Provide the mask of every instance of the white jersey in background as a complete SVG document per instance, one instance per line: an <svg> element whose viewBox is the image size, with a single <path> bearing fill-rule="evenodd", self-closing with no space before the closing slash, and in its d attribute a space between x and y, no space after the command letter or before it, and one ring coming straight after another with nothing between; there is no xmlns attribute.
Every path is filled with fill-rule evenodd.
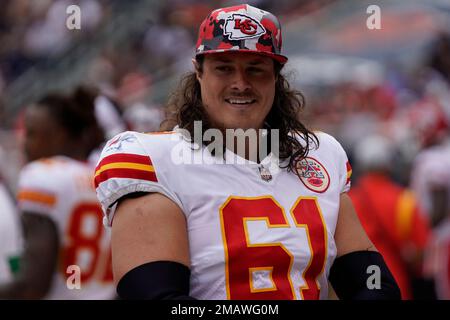
<svg viewBox="0 0 450 320"><path fill-rule="evenodd" d="M7 283L13 280L13 275L18 269L20 265L20 257L23 251L22 229L16 207L5 187L0 180L0 285Z"/></svg>
<svg viewBox="0 0 450 320"><path fill-rule="evenodd" d="M275 170L273 157L269 155L259 164L239 158L247 164L220 164L204 147L193 151L191 143L184 140L179 132L148 134L125 132L108 142L96 170L95 180L97 193L110 225L113 219L116 201L126 194L137 192L157 192L163 194L178 205L186 217L189 239L191 265L190 296L200 299L326 299L328 295L328 274L336 255L334 236L337 220L341 193L348 191L351 171L345 152L337 141L327 134L319 133L320 147L316 150L311 150L307 158L296 164L298 175L285 169ZM203 164L180 163L180 154L190 157L203 157ZM236 154L226 152L226 161Z"/></svg>
<svg viewBox="0 0 450 320"><path fill-rule="evenodd" d="M33 162L23 168L20 175L19 184L18 200L21 211L41 214L53 220L57 227L60 241L60 254L58 258L58 264L47 299L110 299L114 297L115 289L112 282L110 239L110 232L103 227L101 210L95 195L92 183L93 168L90 164L74 160L70 158L58 156ZM81 271L81 288L76 290L76 282L72 276L67 286L67 278L73 275L76 269L67 268L70 266L78 266Z"/></svg>

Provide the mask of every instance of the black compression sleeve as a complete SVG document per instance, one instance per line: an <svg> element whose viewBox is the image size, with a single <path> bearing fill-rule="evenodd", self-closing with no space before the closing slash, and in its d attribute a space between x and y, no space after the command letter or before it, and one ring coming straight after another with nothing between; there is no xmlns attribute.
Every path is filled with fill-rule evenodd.
<svg viewBox="0 0 450 320"><path fill-rule="evenodd" d="M157 261L141 265L127 272L120 280L117 286L117 292L120 298L125 299L144 299L167 300L195 300L189 294L190 271L188 267L179 263L168 261Z"/></svg>
<svg viewBox="0 0 450 320"><path fill-rule="evenodd" d="M355 251L337 258L331 268L329 278L330 282L339 298L344 300L348 299L355 300L397 300L401 299L401 294L396 282L384 261L383 257L380 253L373 251ZM369 278L373 275L376 276L376 272L370 271L375 269L380 271L379 287L368 286L368 282L371 282Z"/></svg>

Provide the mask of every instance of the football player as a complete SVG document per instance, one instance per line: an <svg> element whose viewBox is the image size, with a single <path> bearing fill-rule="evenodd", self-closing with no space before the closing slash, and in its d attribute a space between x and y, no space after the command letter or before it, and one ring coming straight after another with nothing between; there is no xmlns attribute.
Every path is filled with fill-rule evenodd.
<svg viewBox="0 0 450 320"><path fill-rule="evenodd" d="M281 52L281 31L278 19L270 13L248 5L240 5L212 11L201 25L193 63L196 71L186 77L171 101L172 118L167 123L177 123L175 131L156 134L123 133L111 140L105 147L95 173L96 189L112 231L113 269L119 296L126 299L140 298L159 299L325 299L328 295L328 279L340 299L400 299L399 290L383 259L366 235L355 213L348 195L351 170L345 151L330 134L310 132L296 117L303 106L303 96L289 88L289 84L280 72L287 59ZM256 146L249 138L242 149L233 143L240 138L239 129L256 132ZM367 286L370 268L376 269L379 276L377 290ZM224 134L233 134L221 142L217 130ZM200 139L195 121L201 121ZM271 152L260 152L266 148Z"/></svg>
<svg viewBox="0 0 450 320"><path fill-rule="evenodd" d="M22 212L25 234L25 249L22 266L17 276L16 281L0 288L0 298L35 299L43 298L52 299L107 299L115 297L112 282L110 235L103 227L101 209L96 198L92 183L92 167L86 160L90 152L102 142L103 134L97 123L94 113L93 98L87 90L79 88L70 96L51 94L46 96L36 103L28 107L25 113L25 152L30 162L21 170L18 189L18 203Z"/></svg>

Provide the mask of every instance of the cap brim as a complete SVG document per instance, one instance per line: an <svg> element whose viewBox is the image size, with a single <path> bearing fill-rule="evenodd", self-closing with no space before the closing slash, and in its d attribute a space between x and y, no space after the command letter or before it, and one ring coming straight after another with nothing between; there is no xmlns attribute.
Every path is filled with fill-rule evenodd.
<svg viewBox="0 0 450 320"><path fill-rule="evenodd" d="M260 51L248 49L218 49L216 50L210 50L196 53L196 56L202 55L206 55L220 53L235 53L233 52L240 53L245 53L261 55L269 57L273 59L282 64L285 64L288 60L288 58L282 55L276 54L269 52Z"/></svg>

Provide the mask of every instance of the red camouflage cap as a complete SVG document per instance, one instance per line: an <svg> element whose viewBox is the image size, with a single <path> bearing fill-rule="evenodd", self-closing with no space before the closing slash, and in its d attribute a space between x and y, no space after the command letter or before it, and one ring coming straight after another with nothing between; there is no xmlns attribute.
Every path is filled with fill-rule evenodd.
<svg viewBox="0 0 450 320"><path fill-rule="evenodd" d="M248 52L264 55L272 58L282 64L286 63L288 58L280 54L282 42L281 27L278 19L271 13L246 4L213 10L202 23L200 27L196 48L196 56L206 54L231 51Z"/></svg>

